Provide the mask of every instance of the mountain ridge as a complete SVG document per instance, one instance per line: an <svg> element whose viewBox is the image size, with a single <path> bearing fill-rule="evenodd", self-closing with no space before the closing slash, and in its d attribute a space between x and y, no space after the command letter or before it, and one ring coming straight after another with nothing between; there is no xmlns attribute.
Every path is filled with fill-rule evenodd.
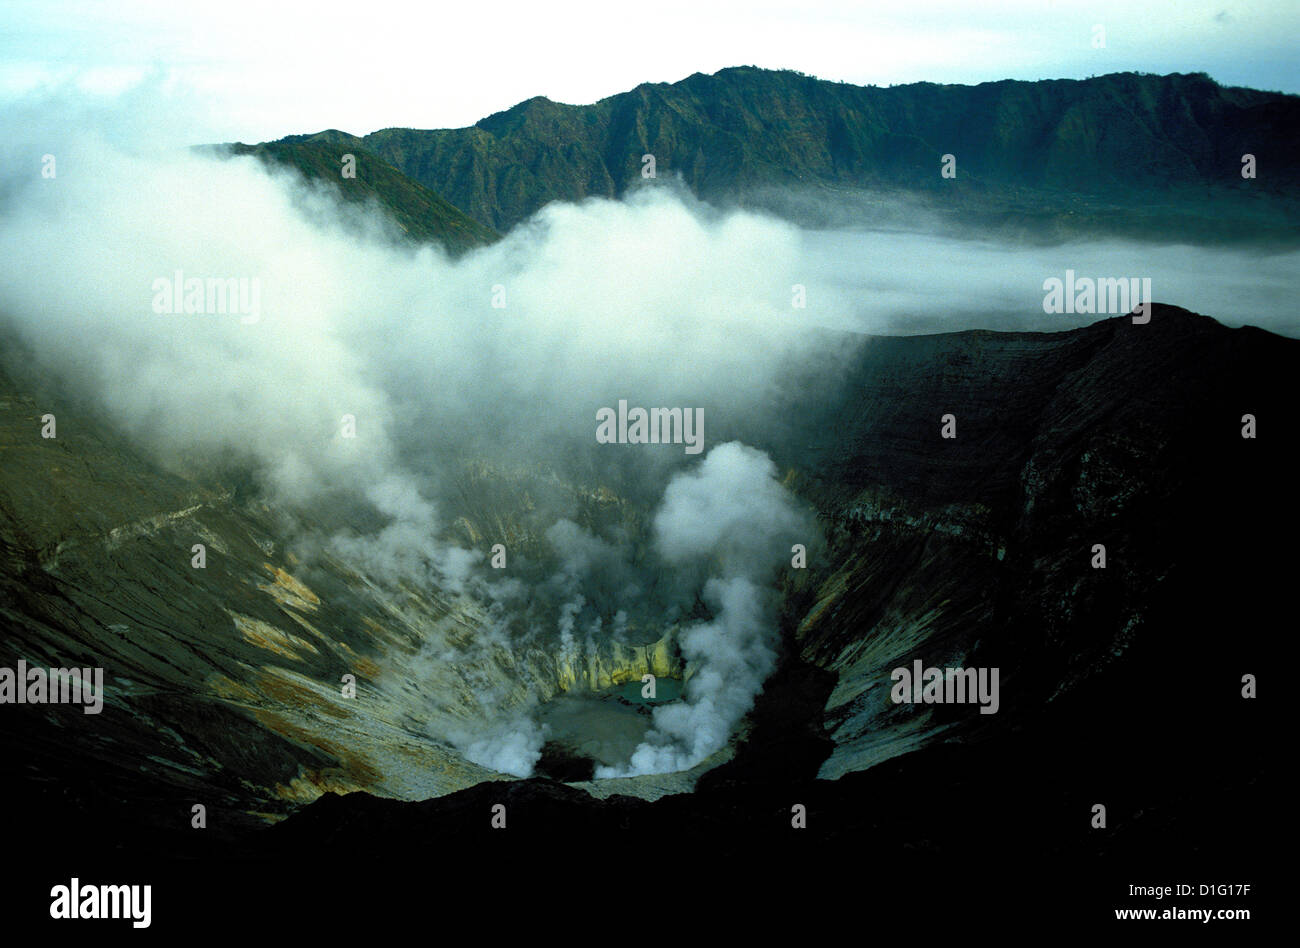
<svg viewBox="0 0 1300 948"><path fill-rule="evenodd" d="M706 198L762 204L767 188L853 189L921 195L935 207L977 222L1009 211L1080 229L1108 226L1156 235L1174 221L1193 222L1192 236L1245 239L1254 233L1295 239L1300 171L1292 157L1300 147L1300 96L1219 85L1203 73L1154 75L1121 72L1082 80L1001 80L970 86L917 83L887 87L861 86L751 67L729 67L709 76L698 72L675 83L645 83L587 105L567 105L537 95L459 129L387 128L360 137L333 129L279 140L365 147L488 226L505 231L551 201L619 196L642 181L642 155L655 155L657 176L680 174L693 191ZM1259 178L1241 179L1242 154L1256 154ZM943 155L955 155L957 178L940 175Z"/></svg>
<svg viewBox="0 0 1300 948"><path fill-rule="evenodd" d="M375 155L359 146L351 147L356 177L343 178L341 156L326 144L274 142L252 146L238 143L228 146L223 153L238 156L253 155L272 167L289 168L299 173L305 180L326 185L349 202L358 203L374 199L407 237L414 241L442 244L455 256L500 239L500 234L472 219L427 187L409 178Z"/></svg>

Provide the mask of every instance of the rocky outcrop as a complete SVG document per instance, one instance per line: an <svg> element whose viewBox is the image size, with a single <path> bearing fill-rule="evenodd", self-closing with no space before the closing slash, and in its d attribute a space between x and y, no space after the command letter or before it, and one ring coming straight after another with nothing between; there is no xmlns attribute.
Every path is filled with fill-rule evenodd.
<svg viewBox="0 0 1300 948"><path fill-rule="evenodd" d="M1293 422L1284 413L1286 367L1300 351L1298 343L1249 328L1233 330L1174 307L1157 306L1147 326L1121 317L1060 334L967 333L875 341L864 347L850 394L827 414L853 420L838 429L844 436L819 446L803 482L831 526L826 570L795 625L792 645L803 658L839 674L825 711L836 746L821 773L834 778L967 729L992 727L991 719L938 706L915 708L888 700L889 672L920 657L929 666L989 665L1001 668L1002 704L997 726L1021 714L1035 714L1124 656L1137 639L1155 632L1155 604L1175 595L1202 596L1198 575L1235 576L1243 557L1264 575L1274 566L1254 537L1270 516L1238 505L1285 497L1282 455ZM1269 412L1277 441L1242 438L1243 416ZM958 438L940 438L940 418L955 415ZM1213 514L1214 498L1232 497L1232 513ZM1093 568L1097 543L1105 547L1106 568Z"/></svg>

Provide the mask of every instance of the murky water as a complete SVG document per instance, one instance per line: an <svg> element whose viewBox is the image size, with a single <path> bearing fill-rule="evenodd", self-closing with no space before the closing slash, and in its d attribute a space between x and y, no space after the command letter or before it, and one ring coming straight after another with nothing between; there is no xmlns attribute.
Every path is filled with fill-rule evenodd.
<svg viewBox="0 0 1300 948"><path fill-rule="evenodd" d="M599 692L562 695L541 706L538 713L539 722L547 728L547 742L563 747L569 753L609 766L626 763L644 738L652 723L652 707L681 699L682 681L660 677L655 684L655 698L642 697L643 684L637 679Z"/></svg>

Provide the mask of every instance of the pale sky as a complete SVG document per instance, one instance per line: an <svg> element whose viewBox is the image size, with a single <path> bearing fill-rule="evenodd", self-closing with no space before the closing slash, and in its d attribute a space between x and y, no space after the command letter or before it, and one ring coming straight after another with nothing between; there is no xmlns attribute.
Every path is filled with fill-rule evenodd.
<svg viewBox="0 0 1300 948"><path fill-rule="evenodd" d="M1035 0L880 0L718 0L503 2L336 2L141 0L6 0L0 7L0 104L37 93L93 99L146 88L164 124L174 115L178 136L201 140L257 141L333 127L359 134L390 126L427 128L463 126L538 94L567 103L588 103L647 82L669 82L734 64L795 69L827 79L883 85L920 81L975 83L1000 79L1078 78L1118 71L1205 72L1224 84L1300 93L1294 50L1300 31L1300 4L1294 0ZM1093 48L1096 25L1105 30L1105 48Z"/></svg>

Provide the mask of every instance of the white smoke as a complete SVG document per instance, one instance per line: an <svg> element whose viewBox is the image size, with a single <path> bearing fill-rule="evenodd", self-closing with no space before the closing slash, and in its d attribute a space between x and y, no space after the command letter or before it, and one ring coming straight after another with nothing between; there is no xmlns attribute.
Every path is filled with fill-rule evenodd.
<svg viewBox="0 0 1300 948"><path fill-rule="evenodd" d="M714 618L687 626L679 642L691 673L682 702L654 708L654 727L634 753L628 766L598 768L598 778L686 770L722 747L741 718L748 712L775 664L779 639L772 588L773 571L789 561L793 543L810 541L816 528L793 496L778 483L776 467L764 453L733 441L714 447L697 469L678 473L669 484L654 519L655 545L669 568L703 567L714 574L704 584L702 597Z"/></svg>
<svg viewBox="0 0 1300 948"><path fill-rule="evenodd" d="M697 466L674 475L654 516L654 562L642 568L656 576L680 578L683 588L697 589L711 617L685 625L678 642L690 676L681 702L655 707L652 727L625 766L597 767L597 778L679 771L693 766L724 746L739 721L750 709L775 666L779 637L773 581L778 568L789 567L793 544L812 542L818 531L811 515L777 479L777 467L763 452L733 441L715 447ZM589 586L593 575L622 560L621 549L568 522L559 521L549 535L562 554L562 565L550 582L559 583L566 599L558 608L558 655L570 659L581 652L579 617L589 602L578 590ZM491 722L453 738L471 760L515 774L526 774L540 757L545 735L530 716L531 708L512 708L493 714ZM630 586L619 590L619 602L635 602L641 591ZM586 631L589 637L601 630L598 617Z"/></svg>

